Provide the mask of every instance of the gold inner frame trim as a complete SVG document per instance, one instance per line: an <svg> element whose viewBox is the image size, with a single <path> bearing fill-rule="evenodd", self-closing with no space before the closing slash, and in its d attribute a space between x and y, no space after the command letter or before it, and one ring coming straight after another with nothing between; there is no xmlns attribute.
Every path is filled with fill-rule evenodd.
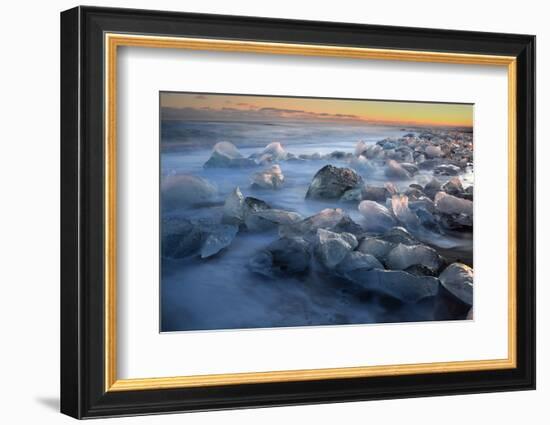
<svg viewBox="0 0 550 425"><path fill-rule="evenodd" d="M471 54L332 46L210 39L105 33L105 127L104 131L105 155L105 283L105 366L104 373L105 391L126 391L261 383L406 375L422 373L441 373L490 370L515 368L517 364L516 350L517 310L516 289L517 282L516 267L517 244L516 213L516 81L516 57ZM117 260L116 224L117 206L116 154L117 118L117 51L120 46L131 47L162 48L288 55L314 56L380 60L502 66L507 68L508 76L508 357L503 359L370 366L222 374L122 379L117 378L116 270Z"/></svg>

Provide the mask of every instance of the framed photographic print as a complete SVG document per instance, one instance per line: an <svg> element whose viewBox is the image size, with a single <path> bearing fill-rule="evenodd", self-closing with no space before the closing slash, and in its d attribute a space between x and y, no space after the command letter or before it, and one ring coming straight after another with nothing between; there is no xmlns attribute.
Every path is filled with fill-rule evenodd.
<svg viewBox="0 0 550 425"><path fill-rule="evenodd" d="M61 412L79 418L530 389L535 387L535 118L535 36L86 7L78 7L61 13L61 159L62 165Z"/></svg>

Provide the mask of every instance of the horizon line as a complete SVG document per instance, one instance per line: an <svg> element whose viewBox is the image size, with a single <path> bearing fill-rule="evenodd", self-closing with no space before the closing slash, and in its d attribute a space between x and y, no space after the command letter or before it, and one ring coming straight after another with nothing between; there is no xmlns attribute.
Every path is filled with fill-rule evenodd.
<svg viewBox="0 0 550 425"><path fill-rule="evenodd" d="M326 124L344 124L383 125L394 127L439 127L469 129L473 129L473 125L468 124L446 123L407 122L403 121L379 121L363 119L332 119L334 120L312 119L304 118L299 120L290 118L264 119L252 119L248 120L244 119L218 119L182 118L166 118L160 117L161 122L162 121L195 122L218 122L223 123L227 122L252 123L280 123L282 122L297 123L308 121L311 123Z"/></svg>

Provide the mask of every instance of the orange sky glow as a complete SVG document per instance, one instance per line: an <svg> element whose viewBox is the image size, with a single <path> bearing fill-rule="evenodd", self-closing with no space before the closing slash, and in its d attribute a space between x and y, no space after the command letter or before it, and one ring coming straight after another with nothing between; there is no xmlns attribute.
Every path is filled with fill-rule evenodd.
<svg viewBox="0 0 550 425"><path fill-rule="evenodd" d="M333 122L338 121L352 121L367 122L379 124L468 127L473 127L473 105L468 104L415 102L308 98L238 95L226 95L191 93L162 92L160 99L163 119L235 120L267 120L271 119L284 120L312 120Z"/></svg>

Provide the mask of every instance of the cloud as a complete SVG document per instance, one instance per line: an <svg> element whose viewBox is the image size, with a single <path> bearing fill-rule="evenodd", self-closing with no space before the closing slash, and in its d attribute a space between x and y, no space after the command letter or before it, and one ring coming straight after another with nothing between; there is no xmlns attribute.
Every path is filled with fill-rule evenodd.
<svg viewBox="0 0 550 425"><path fill-rule="evenodd" d="M358 119L359 117L357 115L347 114L335 114L332 116L343 118Z"/></svg>
<svg viewBox="0 0 550 425"><path fill-rule="evenodd" d="M266 112L285 113L304 113L307 111L302 110L288 109L272 107L263 107L258 110Z"/></svg>
<svg viewBox="0 0 550 425"><path fill-rule="evenodd" d="M248 109L229 107L214 108L206 107L197 108L189 107L176 108L172 107L165 107L161 109L161 119L173 120L230 121L299 121L304 120L315 121L341 121L346 120L361 121L360 117L355 115L343 114L319 113L298 109L293 109L270 107L255 108L249 104L236 104L240 106L248 106Z"/></svg>

